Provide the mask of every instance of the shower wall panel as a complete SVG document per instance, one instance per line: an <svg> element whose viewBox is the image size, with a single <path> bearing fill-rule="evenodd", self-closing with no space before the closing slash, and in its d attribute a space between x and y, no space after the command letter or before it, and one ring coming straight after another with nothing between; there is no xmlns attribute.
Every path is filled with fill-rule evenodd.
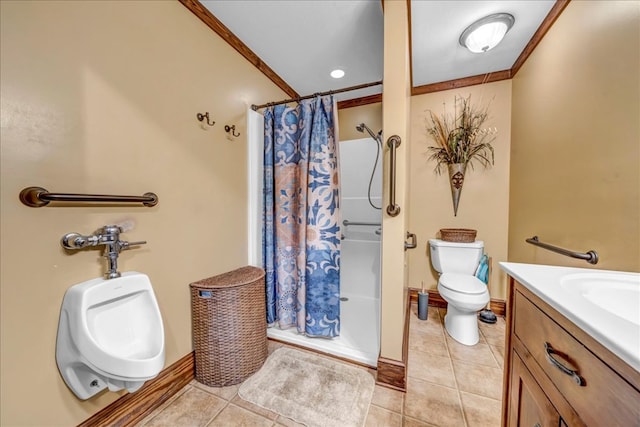
<svg viewBox="0 0 640 427"><path fill-rule="evenodd" d="M377 142L370 137L356 140L342 141L340 145L340 164L342 200L341 212L343 221L372 223L378 225L351 225L342 227L343 238L341 252L341 295L374 298L380 298L380 263L381 211L372 207L369 201L369 182L371 181L371 202L380 208L382 201L381 152L377 162L376 169L371 180L373 169L376 162Z"/></svg>

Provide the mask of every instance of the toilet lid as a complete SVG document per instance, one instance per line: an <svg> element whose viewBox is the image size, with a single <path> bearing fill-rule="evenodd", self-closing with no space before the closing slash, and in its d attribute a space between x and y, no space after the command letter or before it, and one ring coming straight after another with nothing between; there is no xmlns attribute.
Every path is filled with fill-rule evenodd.
<svg viewBox="0 0 640 427"><path fill-rule="evenodd" d="M440 285L450 290L466 294L481 294L487 291L487 285L474 276L470 275L451 273L445 273L440 276L439 281Z"/></svg>

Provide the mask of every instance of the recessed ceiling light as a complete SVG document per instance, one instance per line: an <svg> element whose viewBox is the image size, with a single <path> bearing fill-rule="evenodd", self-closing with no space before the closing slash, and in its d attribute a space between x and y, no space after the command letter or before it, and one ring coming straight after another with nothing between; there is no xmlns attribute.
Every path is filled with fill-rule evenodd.
<svg viewBox="0 0 640 427"><path fill-rule="evenodd" d="M515 20L512 15L505 13L500 13L487 16L475 22L465 29L461 35L459 41L460 44L475 53L480 53L488 51L498 44L513 25Z"/></svg>
<svg viewBox="0 0 640 427"><path fill-rule="evenodd" d="M330 76L336 79L342 78L345 74L345 72L341 69L336 69L332 71L331 70Z"/></svg>

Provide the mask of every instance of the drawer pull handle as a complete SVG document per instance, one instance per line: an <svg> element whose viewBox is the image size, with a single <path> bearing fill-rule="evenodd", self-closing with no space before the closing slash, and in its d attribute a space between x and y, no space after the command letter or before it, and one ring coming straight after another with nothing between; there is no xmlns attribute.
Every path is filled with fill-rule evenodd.
<svg viewBox="0 0 640 427"><path fill-rule="evenodd" d="M580 386L585 386L585 380L578 374L576 370L573 370L567 367L553 357L553 354L562 355L562 353L557 352L547 341L544 344L546 355L547 360L554 366L564 373L572 377L573 380Z"/></svg>

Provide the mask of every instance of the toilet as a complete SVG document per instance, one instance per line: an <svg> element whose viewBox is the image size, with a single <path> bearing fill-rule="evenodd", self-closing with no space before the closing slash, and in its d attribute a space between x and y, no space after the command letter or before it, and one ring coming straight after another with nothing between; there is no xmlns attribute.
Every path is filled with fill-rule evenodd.
<svg viewBox="0 0 640 427"><path fill-rule="evenodd" d="M130 392L135 392L148 380L156 377L163 367L165 359L163 323L157 302L148 276L137 272L124 272L120 277L112 279L97 278L70 287L65 294L62 305L56 344L56 359L59 370L66 384L80 399L85 400L108 387L112 391L126 389Z"/></svg>
<svg viewBox="0 0 640 427"><path fill-rule="evenodd" d="M445 320L445 329L452 338L463 344L471 346L476 344L479 340L479 336L477 320L477 312L486 306L490 298L489 292L485 283L478 279L474 275L483 254L484 245L482 241L467 243L450 242L437 239L430 239L429 243L432 266L440 275L437 287L439 293L448 304Z"/></svg>

